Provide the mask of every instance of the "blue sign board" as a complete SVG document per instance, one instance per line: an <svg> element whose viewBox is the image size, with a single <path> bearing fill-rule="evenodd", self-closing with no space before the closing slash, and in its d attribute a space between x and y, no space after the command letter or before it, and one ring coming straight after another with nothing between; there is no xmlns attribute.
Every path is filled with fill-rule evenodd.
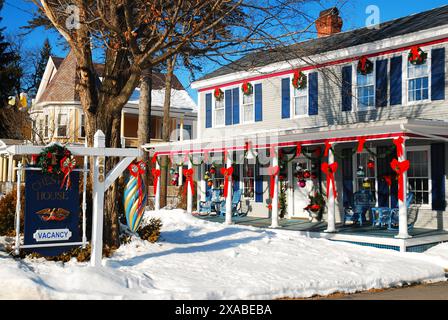
<svg viewBox="0 0 448 320"><path fill-rule="evenodd" d="M48 244L74 242L80 242L80 237L79 218L80 214L79 187L79 172L70 172L71 186L67 191L65 185L61 187L63 176L44 174L40 171L27 171L25 177L25 200L24 241L24 245ZM55 256L72 249L68 246L56 247L34 248L31 250L45 256Z"/></svg>

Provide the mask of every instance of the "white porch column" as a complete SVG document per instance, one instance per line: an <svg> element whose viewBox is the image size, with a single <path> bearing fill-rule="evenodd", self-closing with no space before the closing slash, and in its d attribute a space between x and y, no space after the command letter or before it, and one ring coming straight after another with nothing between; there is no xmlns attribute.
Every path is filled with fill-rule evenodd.
<svg viewBox="0 0 448 320"><path fill-rule="evenodd" d="M233 192L232 183L232 176L229 176L228 179L227 195L226 200L226 207L225 224L227 225L231 225L232 223L232 196L233 198L232 190ZM226 156L226 167L227 169L231 167L232 165L232 155L229 151Z"/></svg>
<svg viewBox="0 0 448 320"><path fill-rule="evenodd" d="M193 196L191 188L187 183L187 212L191 214L193 210ZM188 169L191 169L193 166L189 158L188 160ZM181 176L182 176L181 172L180 175Z"/></svg>
<svg viewBox="0 0 448 320"><path fill-rule="evenodd" d="M327 219L327 229L324 231L328 233L333 233L337 232L336 227L336 222L335 211L336 213L335 201L334 192L332 184L328 185L330 186L329 190L327 190L328 194L327 205L328 210ZM330 148L328 152L328 164L331 165L334 163L334 154L331 148ZM335 179L336 181L336 176Z"/></svg>
<svg viewBox="0 0 448 320"><path fill-rule="evenodd" d="M92 245L91 264L92 267L101 266L103 241L103 210L104 204L105 182L105 157L95 156L94 159L95 165L93 169L93 197L92 228L92 232L91 247ZM100 130L94 134L94 148L105 148L105 134Z"/></svg>
<svg viewBox="0 0 448 320"><path fill-rule="evenodd" d="M270 227L273 228L277 228L279 227L278 206L278 202L279 198L278 197L279 193L278 174L275 176L274 183L274 192L271 205L272 205L272 211L271 209L272 217L272 222ZM279 164L278 154L278 150L277 149L274 151L274 155L270 155L272 156L272 166L276 168Z"/></svg>
<svg viewBox="0 0 448 320"><path fill-rule="evenodd" d="M408 212L406 202L408 189L407 184L407 172L402 174L403 183L404 197L404 201L399 200L399 232L396 238L403 239L407 239L411 237L408 232ZM401 162L406 160L407 158L405 144L406 139L404 136L402 145L403 155L397 159Z"/></svg>
<svg viewBox="0 0 448 320"><path fill-rule="evenodd" d="M161 184L161 180L159 177L156 188L156 193L154 196L154 206L156 211L159 211L160 209L160 194ZM156 162L156 169L160 170L160 166L157 160Z"/></svg>

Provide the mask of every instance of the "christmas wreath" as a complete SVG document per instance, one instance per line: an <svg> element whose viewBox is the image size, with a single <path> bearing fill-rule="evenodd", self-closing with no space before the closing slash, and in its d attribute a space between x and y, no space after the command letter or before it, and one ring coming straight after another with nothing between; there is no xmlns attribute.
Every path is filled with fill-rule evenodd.
<svg viewBox="0 0 448 320"><path fill-rule="evenodd" d="M253 92L253 87L251 83L249 82L244 82L241 89L242 89L242 92L246 95L251 95Z"/></svg>
<svg viewBox="0 0 448 320"><path fill-rule="evenodd" d="M43 174L52 174L59 175L63 174L64 176L61 187L65 184L68 189L71 184L70 178L70 174L75 167L76 161L73 157L71 152L65 147L58 144L53 144L43 149L43 151L39 154L37 164L42 170Z"/></svg>
<svg viewBox="0 0 448 320"><path fill-rule="evenodd" d="M301 71L297 71L299 70L295 71L294 76L292 80L292 84L294 88L301 90L301 89L305 89L307 86L307 76Z"/></svg>
<svg viewBox="0 0 448 320"><path fill-rule="evenodd" d="M420 47L416 46L414 46L409 53L408 58L408 60L411 64L416 65L420 65L425 63L427 59L427 53L423 51Z"/></svg>
<svg viewBox="0 0 448 320"><path fill-rule="evenodd" d="M214 91L214 96L217 101L221 101L224 97L224 93L220 88L216 88Z"/></svg>
<svg viewBox="0 0 448 320"><path fill-rule="evenodd" d="M373 72L374 66L373 62L366 58L367 57L362 57L359 61L358 63L357 70L359 74L366 75L370 74Z"/></svg>

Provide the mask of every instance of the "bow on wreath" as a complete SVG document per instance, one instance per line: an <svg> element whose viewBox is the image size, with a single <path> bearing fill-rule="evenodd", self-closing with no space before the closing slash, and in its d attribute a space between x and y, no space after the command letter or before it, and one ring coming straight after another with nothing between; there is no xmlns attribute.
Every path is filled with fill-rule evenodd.
<svg viewBox="0 0 448 320"><path fill-rule="evenodd" d="M274 196L275 178L275 177L279 175L280 170L279 166L268 167L268 172L270 176L270 198L273 198Z"/></svg>
<svg viewBox="0 0 448 320"><path fill-rule="evenodd" d="M230 178L233 174L233 170L234 171L233 167L228 167L230 168L221 168L221 173L224 177L224 190L223 194L225 198L227 198L228 192L229 176Z"/></svg>
<svg viewBox="0 0 448 320"><path fill-rule="evenodd" d="M326 163L322 163L321 168L323 172L327 175L327 185L326 190L327 188L327 198L329 197L330 193L330 184L331 184L333 192L334 198L338 197L337 196L337 193L335 183L335 178L334 174L335 174L338 168L338 164L339 163L335 162L330 165L329 164L325 162Z"/></svg>
<svg viewBox="0 0 448 320"><path fill-rule="evenodd" d="M399 200L404 201L404 187L403 174L407 171L409 170L410 164L409 160L406 160L401 162L396 159L393 159L391 163L390 163L392 170L398 174L398 196Z"/></svg>
<svg viewBox="0 0 448 320"><path fill-rule="evenodd" d="M154 191L154 195L156 195L158 182L159 178L161 174L161 170L160 169L152 168L152 174L154 181L153 185Z"/></svg>
<svg viewBox="0 0 448 320"><path fill-rule="evenodd" d="M65 156L62 160L61 158L60 164L61 170L64 175L64 177L60 187L62 189L65 183L66 190L70 189L71 184L70 173L72 172L76 165L76 161L73 157Z"/></svg>
<svg viewBox="0 0 448 320"><path fill-rule="evenodd" d="M191 169L183 169L183 174L185 175L187 184L186 182L184 193L185 195L187 192L188 185L189 185L193 196L194 194L194 184L193 182L194 168L189 168Z"/></svg>

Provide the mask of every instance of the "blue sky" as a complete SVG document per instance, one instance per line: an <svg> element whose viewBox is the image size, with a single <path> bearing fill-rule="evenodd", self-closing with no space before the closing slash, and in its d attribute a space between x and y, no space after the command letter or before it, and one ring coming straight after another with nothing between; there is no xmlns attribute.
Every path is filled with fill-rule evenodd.
<svg viewBox="0 0 448 320"><path fill-rule="evenodd" d="M398 0L324 0L321 5L315 5L309 8L311 16L317 17L320 10L336 5L340 8L342 3L341 15L344 21L343 31L364 27L367 16L366 12L366 8L371 5L376 5L380 10L380 18L382 22L439 7L447 4L447 0L430 0L420 1ZM24 0L5 0L4 8L0 14L3 18L0 27L7 27L6 32L11 33L22 32L18 29L24 25L31 16L30 12L34 10L34 5ZM63 49L59 40L55 33L41 29L26 36L25 41L25 45L30 48L34 48L38 49L42 44L45 38L49 37L55 55L64 56L66 53ZM176 74L182 83L187 89L194 100L198 97L196 91L190 88L191 80L188 73L182 70L178 70ZM206 62L202 74L196 74L197 78L217 68L218 66Z"/></svg>

